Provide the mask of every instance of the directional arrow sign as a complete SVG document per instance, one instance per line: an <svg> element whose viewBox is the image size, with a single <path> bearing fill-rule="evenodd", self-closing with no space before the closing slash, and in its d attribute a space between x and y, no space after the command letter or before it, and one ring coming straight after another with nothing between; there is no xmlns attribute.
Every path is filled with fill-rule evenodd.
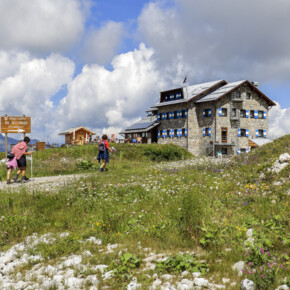
<svg viewBox="0 0 290 290"><path fill-rule="evenodd" d="M15 129L13 130L9 129L8 128L7 133L21 133L26 132L22 129Z"/></svg>

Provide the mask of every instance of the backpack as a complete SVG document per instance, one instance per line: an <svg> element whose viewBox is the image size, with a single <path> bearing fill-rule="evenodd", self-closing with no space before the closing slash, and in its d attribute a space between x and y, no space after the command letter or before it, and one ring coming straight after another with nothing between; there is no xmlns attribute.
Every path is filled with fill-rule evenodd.
<svg viewBox="0 0 290 290"><path fill-rule="evenodd" d="M12 159L16 156L10 151L7 153L7 159L11 160Z"/></svg>
<svg viewBox="0 0 290 290"><path fill-rule="evenodd" d="M105 152L106 151L105 142L103 141L102 140L99 144L99 151L101 152Z"/></svg>

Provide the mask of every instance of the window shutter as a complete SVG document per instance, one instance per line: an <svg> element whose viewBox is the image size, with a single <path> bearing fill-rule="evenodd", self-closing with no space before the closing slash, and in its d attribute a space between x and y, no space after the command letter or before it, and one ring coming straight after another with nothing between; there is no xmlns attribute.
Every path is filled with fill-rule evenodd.
<svg viewBox="0 0 290 290"><path fill-rule="evenodd" d="M259 130L256 130L256 138L259 137Z"/></svg>
<svg viewBox="0 0 290 290"><path fill-rule="evenodd" d="M171 112L172 119L174 119L174 111Z"/></svg>
<svg viewBox="0 0 290 290"><path fill-rule="evenodd" d="M187 137L187 129L185 129L185 137Z"/></svg>
<svg viewBox="0 0 290 290"><path fill-rule="evenodd" d="M160 120L160 113L158 113L158 120Z"/></svg>
<svg viewBox="0 0 290 290"><path fill-rule="evenodd" d="M182 110L180 110L180 118L182 118Z"/></svg>
<svg viewBox="0 0 290 290"><path fill-rule="evenodd" d="M237 150L237 154L240 155L241 153L241 149L239 147Z"/></svg>
<svg viewBox="0 0 290 290"><path fill-rule="evenodd" d="M241 129L239 127L238 132L238 137L241 137Z"/></svg>
<svg viewBox="0 0 290 290"><path fill-rule="evenodd" d="M182 137L182 129L180 129L180 137Z"/></svg>
<svg viewBox="0 0 290 290"><path fill-rule="evenodd" d="M203 117L205 117L205 108L203 111Z"/></svg>
<svg viewBox="0 0 290 290"><path fill-rule="evenodd" d="M186 108L185 113L185 118L189 117L188 116L188 110Z"/></svg>
<svg viewBox="0 0 290 290"><path fill-rule="evenodd" d="M164 113L164 119L167 120L167 113Z"/></svg>
<svg viewBox="0 0 290 290"><path fill-rule="evenodd" d="M164 113L162 113L162 120L164 120Z"/></svg>
<svg viewBox="0 0 290 290"><path fill-rule="evenodd" d="M177 137L179 137L179 129L177 129Z"/></svg>
<svg viewBox="0 0 290 290"><path fill-rule="evenodd" d="M211 136L211 128L209 128L209 136Z"/></svg>
<svg viewBox="0 0 290 290"><path fill-rule="evenodd" d="M158 138L160 138L160 129L158 132Z"/></svg>
<svg viewBox="0 0 290 290"><path fill-rule="evenodd" d="M249 118L249 110L246 110L246 118Z"/></svg>
<svg viewBox="0 0 290 290"><path fill-rule="evenodd" d="M263 113L263 117L265 120L267 116L267 112L265 110Z"/></svg>
<svg viewBox="0 0 290 290"><path fill-rule="evenodd" d="M167 130L165 130L165 138L167 138Z"/></svg>
<svg viewBox="0 0 290 290"><path fill-rule="evenodd" d="M219 115L220 116L222 116L222 108L220 108L218 109Z"/></svg>
<svg viewBox="0 0 290 290"><path fill-rule="evenodd" d="M257 119L258 117L258 111L255 110L254 113L254 118Z"/></svg>
<svg viewBox="0 0 290 290"><path fill-rule="evenodd" d="M205 137L205 128L203 128L203 137Z"/></svg>
<svg viewBox="0 0 290 290"><path fill-rule="evenodd" d="M173 100L174 98L174 94L171 94L170 96L170 100Z"/></svg>
<svg viewBox="0 0 290 290"><path fill-rule="evenodd" d="M249 137L249 129L246 129L246 137Z"/></svg>
<svg viewBox="0 0 290 290"><path fill-rule="evenodd" d="M169 112L169 119L171 119L171 112Z"/></svg>
<svg viewBox="0 0 290 290"><path fill-rule="evenodd" d="M174 136L174 129L172 129L171 132L171 138L175 137Z"/></svg>
<svg viewBox="0 0 290 290"><path fill-rule="evenodd" d="M263 130L263 137L266 138L267 136L266 130Z"/></svg>
<svg viewBox="0 0 290 290"><path fill-rule="evenodd" d="M211 109L209 109L209 117L211 117Z"/></svg>

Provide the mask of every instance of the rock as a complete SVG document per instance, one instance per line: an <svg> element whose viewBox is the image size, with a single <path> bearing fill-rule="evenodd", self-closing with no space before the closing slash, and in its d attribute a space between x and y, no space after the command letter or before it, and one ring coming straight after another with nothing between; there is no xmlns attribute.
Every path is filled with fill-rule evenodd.
<svg viewBox="0 0 290 290"><path fill-rule="evenodd" d="M173 276L169 274L165 274L161 276L164 281L172 281Z"/></svg>
<svg viewBox="0 0 290 290"><path fill-rule="evenodd" d="M253 236L253 229L248 229L246 233L246 235L249 239L250 238Z"/></svg>
<svg viewBox="0 0 290 290"><path fill-rule="evenodd" d="M103 275L103 280L107 280L112 278L113 276L113 271L107 271L109 272L105 272Z"/></svg>
<svg viewBox="0 0 290 290"><path fill-rule="evenodd" d="M70 289L81 289L81 287L82 289L83 279L81 279L73 277L70 277L66 279L64 283L66 287L68 287Z"/></svg>
<svg viewBox="0 0 290 290"><path fill-rule="evenodd" d="M245 279L241 281L241 290L254 290L255 286L253 281L246 279Z"/></svg>
<svg viewBox="0 0 290 290"><path fill-rule="evenodd" d="M152 285L153 287L153 289L158 289L158 287L162 285L162 281L158 279L154 281Z"/></svg>
<svg viewBox="0 0 290 290"><path fill-rule="evenodd" d="M251 238L246 239L244 242L244 246L247 246L245 247L250 246L254 246L254 243L255 239L251 237Z"/></svg>
<svg viewBox="0 0 290 290"><path fill-rule="evenodd" d="M192 274L194 278L197 278L201 276L201 273L199 272L193 272Z"/></svg>
<svg viewBox="0 0 290 290"><path fill-rule="evenodd" d="M56 275L57 271L57 269L50 265L48 265L46 269L44 271L45 274L49 276L53 276Z"/></svg>
<svg viewBox="0 0 290 290"><path fill-rule="evenodd" d="M102 243L103 242L99 239L94 238L96 237L91 237L87 239L86 242L88 242L92 243L96 245L101 245Z"/></svg>
<svg viewBox="0 0 290 290"><path fill-rule="evenodd" d="M203 278L195 278L193 282L194 284L194 285L202 287L207 287L209 283L208 280L207 280Z"/></svg>
<svg viewBox="0 0 290 290"><path fill-rule="evenodd" d="M235 281L230 284L231 287L235 287L237 283Z"/></svg>
<svg viewBox="0 0 290 290"><path fill-rule="evenodd" d="M243 274L242 270L243 270L245 266L245 262L244 261L240 261L236 263L232 266L232 269L237 271L239 276L242 276Z"/></svg>
<svg viewBox="0 0 290 290"><path fill-rule="evenodd" d="M143 260L144 262L148 262L150 263L156 261L161 258L163 258L164 255L162 254L154 255L156 254L152 255L151 255Z"/></svg>
<svg viewBox="0 0 290 290"><path fill-rule="evenodd" d="M89 257L93 256L90 251L86 250L88 251L85 251L81 254L85 257Z"/></svg>
<svg viewBox="0 0 290 290"><path fill-rule="evenodd" d="M187 271L183 271L181 274L182 277L185 277L189 275L189 272Z"/></svg>
<svg viewBox="0 0 290 290"><path fill-rule="evenodd" d="M277 174L286 167L288 166L288 162L282 163L281 164L278 160L273 164L273 168L272 166L271 171Z"/></svg>
<svg viewBox="0 0 290 290"><path fill-rule="evenodd" d="M182 280L177 286L177 290L180 290L193 289L193 283L194 285L193 281L191 281L187 279L182 279ZM195 279L197 279L196 277Z"/></svg>
<svg viewBox="0 0 290 290"><path fill-rule="evenodd" d="M290 160L290 155L287 153L285 153L279 156L279 161L281 164L287 162L289 162Z"/></svg>
<svg viewBox="0 0 290 290"><path fill-rule="evenodd" d="M230 279L226 278L222 278L222 283L225 284L230 282Z"/></svg>
<svg viewBox="0 0 290 290"><path fill-rule="evenodd" d="M158 276L155 272L152 276L153 279L157 279L158 277Z"/></svg>
<svg viewBox="0 0 290 290"><path fill-rule="evenodd" d="M90 275L86 277L84 281L85 285L98 287L99 283L99 281L96 276L97 275Z"/></svg>
<svg viewBox="0 0 290 290"><path fill-rule="evenodd" d="M105 269L109 267L106 265L98 265L94 267L94 270L99 271L103 274Z"/></svg>
<svg viewBox="0 0 290 290"><path fill-rule="evenodd" d="M127 285L127 290L133 290L140 289L141 288L141 284L137 284L136 282L130 282L128 286Z"/></svg>
<svg viewBox="0 0 290 290"><path fill-rule="evenodd" d="M82 256L73 256L71 257L63 263L63 265L66 269L66 267L76 266L80 264L82 260Z"/></svg>
<svg viewBox="0 0 290 290"><path fill-rule="evenodd" d="M281 285L274 290L289 290L290 288L286 285Z"/></svg>

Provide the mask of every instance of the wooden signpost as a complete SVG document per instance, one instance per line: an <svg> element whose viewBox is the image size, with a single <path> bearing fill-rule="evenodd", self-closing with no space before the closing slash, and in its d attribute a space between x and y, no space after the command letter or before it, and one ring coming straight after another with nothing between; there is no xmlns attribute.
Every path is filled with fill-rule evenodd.
<svg viewBox="0 0 290 290"><path fill-rule="evenodd" d="M1 116L1 133L5 133L5 142L6 154L7 156L8 146L8 133L23 133L25 137L26 132L27 133L31 133L31 117L26 117L24 114L22 117L8 116L7 117L7 113L5 116Z"/></svg>

